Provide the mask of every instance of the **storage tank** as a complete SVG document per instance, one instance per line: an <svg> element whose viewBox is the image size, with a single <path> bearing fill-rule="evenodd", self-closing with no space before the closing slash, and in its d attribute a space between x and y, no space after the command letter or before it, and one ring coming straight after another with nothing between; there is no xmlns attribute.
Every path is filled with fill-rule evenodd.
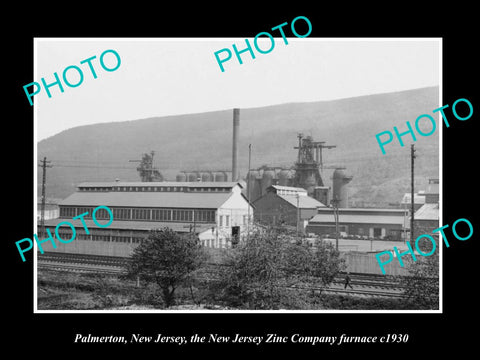
<svg viewBox="0 0 480 360"><path fill-rule="evenodd" d="M333 189L332 200L338 201L338 208L348 208L348 188L347 184L352 180L353 176L347 176L342 169L336 169L333 174Z"/></svg>
<svg viewBox="0 0 480 360"><path fill-rule="evenodd" d="M187 178L189 182L197 182L198 174L199 173L195 173L192 172L188 173L187 174Z"/></svg>
<svg viewBox="0 0 480 360"><path fill-rule="evenodd" d="M225 173L221 172L216 172L214 175L214 181L217 182L225 182L226 180Z"/></svg>
<svg viewBox="0 0 480 360"><path fill-rule="evenodd" d="M248 172L247 179L247 191L246 196L250 198L250 201L254 201L261 196L261 187L260 182L261 176L261 172L260 172L256 170L252 170Z"/></svg>
<svg viewBox="0 0 480 360"><path fill-rule="evenodd" d="M239 146L238 147L239 139L240 114L240 109L236 108L233 111L233 130L232 153L232 181L239 181L238 156Z"/></svg>
<svg viewBox="0 0 480 360"><path fill-rule="evenodd" d="M204 182L209 182L214 181L214 179L213 174L209 172L206 172L201 174L201 181Z"/></svg>
<svg viewBox="0 0 480 360"><path fill-rule="evenodd" d="M293 184L294 175L294 171L289 169L282 169L278 174L278 185L285 186L292 186Z"/></svg>
<svg viewBox="0 0 480 360"><path fill-rule="evenodd" d="M324 205L327 206L329 206L329 200L328 196L329 192L329 188L325 186L316 186L314 189L314 195L313 197Z"/></svg>
<svg viewBox="0 0 480 360"><path fill-rule="evenodd" d="M264 170L263 173L261 180L261 195L265 194L268 187L276 184L276 178L275 171L273 170Z"/></svg>
<svg viewBox="0 0 480 360"><path fill-rule="evenodd" d="M179 182L185 182L187 181L187 177L186 174L182 172L183 173L178 173L176 176L176 181Z"/></svg>

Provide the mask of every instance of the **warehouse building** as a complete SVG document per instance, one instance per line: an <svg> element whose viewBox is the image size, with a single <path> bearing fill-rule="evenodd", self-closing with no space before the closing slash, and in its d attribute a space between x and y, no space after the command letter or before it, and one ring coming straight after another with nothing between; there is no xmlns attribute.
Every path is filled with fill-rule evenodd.
<svg viewBox="0 0 480 360"><path fill-rule="evenodd" d="M426 200L425 191L422 190L417 193L414 193L414 211L416 211L425 204ZM399 208L411 210L411 193L405 193L399 205Z"/></svg>
<svg viewBox="0 0 480 360"><path fill-rule="evenodd" d="M425 193L425 202L414 214L414 239L423 234L428 234L436 238L438 245L439 232L433 233L434 230L440 227L439 220L439 179L435 178L430 178ZM426 242L420 242L419 247L426 252L430 250L430 244L425 245Z"/></svg>
<svg viewBox="0 0 480 360"><path fill-rule="evenodd" d="M255 220L262 224L273 225L273 226L284 225L297 226L297 221L300 229L303 233L308 220L317 214L317 209L326 206L317 200L307 195L307 190L303 188L292 187L276 185L272 185L266 189L266 193L258 199L254 201L255 211Z"/></svg>
<svg viewBox="0 0 480 360"><path fill-rule="evenodd" d="M339 232L344 236L353 235L363 238L378 239L400 240L405 238L405 231L408 227L408 218L405 210L399 209L381 209L359 208L339 208L338 213ZM334 236L336 231L335 226L334 208L319 208L317 213L308 223L306 230L307 232L319 235Z"/></svg>
<svg viewBox="0 0 480 360"><path fill-rule="evenodd" d="M253 216L253 208L242 194L242 185L237 182L108 182L104 183L83 183L78 186L78 191L60 202L59 206L60 218L46 221L45 226L55 235L55 226L64 221L69 221L75 226L76 240L67 244L58 243L58 249L52 249L50 243L45 243L44 250L77 253L117 256L128 256L132 250L151 229L168 227L179 233L190 233L198 236L203 245L210 247L221 248L234 246L244 235L247 229L248 215ZM98 228L91 217L94 208L104 205L111 209L113 214L113 222L106 228ZM72 229L66 224L62 224L58 232L62 239L71 239ZM89 233L86 232L80 219L71 220L76 216L86 212L90 214L84 217ZM101 208L96 214L96 219L109 219L108 213Z"/></svg>

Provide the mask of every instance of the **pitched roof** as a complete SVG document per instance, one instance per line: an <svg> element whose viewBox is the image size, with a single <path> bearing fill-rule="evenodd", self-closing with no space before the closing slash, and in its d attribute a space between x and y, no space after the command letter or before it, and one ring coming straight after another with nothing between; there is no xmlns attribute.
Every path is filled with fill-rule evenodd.
<svg viewBox="0 0 480 360"><path fill-rule="evenodd" d="M425 195L424 191L423 193L418 192L420 193L414 193L414 204L424 204L425 202ZM400 203L401 204L410 204L411 202L411 193L405 193Z"/></svg>
<svg viewBox="0 0 480 360"><path fill-rule="evenodd" d="M439 220L439 204L437 203L429 203L425 204L416 211L414 215L414 220Z"/></svg>
<svg viewBox="0 0 480 360"><path fill-rule="evenodd" d="M160 229L167 227L177 232L190 232L190 224L193 230L193 223L179 222L169 222L147 221L135 221L115 220L115 218L109 226L101 229L137 230L143 230L147 231L153 229ZM75 220L68 218L56 218L56 219L45 220L45 226L56 226L62 222L69 222L77 228L83 228L83 224L79 219ZM196 233L201 232L211 228L214 224L196 223L195 228ZM99 227L94 223L92 219L84 219L86 227L89 229L98 229ZM69 224L62 224L59 228L70 228ZM106 219L97 221L102 225L107 223Z"/></svg>
<svg viewBox="0 0 480 360"><path fill-rule="evenodd" d="M200 208L217 209L233 194L229 192L228 193L186 192L83 192L79 191L59 202L59 205L68 206L98 206L102 205L116 207L152 207L175 208Z"/></svg>
<svg viewBox="0 0 480 360"><path fill-rule="evenodd" d="M403 216L376 215L368 214L343 214L339 213L339 224L351 223L374 224L389 224L404 225L405 220ZM317 214L310 220L309 225L315 225L315 223L335 223L334 215L333 212Z"/></svg>
<svg viewBox="0 0 480 360"><path fill-rule="evenodd" d="M77 187L130 187L140 187L138 186L147 187L196 187L194 188L203 187L222 187L231 188L236 185L242 186L241 182L182 182L166 181L164 182L83 182L77 185Z"/></svg>
<svg viewBox="0 0 480 360"><path fill-rule="evenodd" d="M319 207L324 207L326 206L314 198L307 196L298 196L298 200L296 195L282 195L276 194L276 196L278 196L288 202L292 205L296 207L297 207L297 200L298 202L298 207L301 208L311 208L315 209Z"/></svg>
<svg viewBox="0 0 480 360"><path fill-rule="evenodd" d="M381 208L339 208L339 214L356 214L365 213L363 214L369 213L375 216L383 214L385 215L390 214L395 214L398 216L403 216L407 210L403 209ZM322 212L333 212L333 207L326 207L318 209L319 213Z"/></svg>
<svg viewBox="0 0 480 360"><path fill-rule="evenodd" d="M293 187L277 185L271 185L270 187L275 189L278 190L286 190L298 192L303 193L307 193L307 190L303 188L297 187Z"/></svg>

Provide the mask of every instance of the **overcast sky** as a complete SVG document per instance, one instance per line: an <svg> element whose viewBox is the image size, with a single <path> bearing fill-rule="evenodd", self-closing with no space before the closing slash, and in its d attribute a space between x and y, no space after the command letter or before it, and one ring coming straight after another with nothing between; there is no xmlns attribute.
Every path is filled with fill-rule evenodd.
<svg viewBox="0 0 480 360"><path fill-rule="evenodd" d="M252 59L248 52L242 54L243 64L239 64L235 56L223 64L226 72L221 72L213 53L223 48L231 49L234 42L240 50L245 47L245 38L217 39L87 39L56 39L36 38L35 81L40 83L43 76L47 84L54 81L54 71L61 77L64 69L73 64L83 69L84 81L79 87L71 88L65 85L63 94L56 85L50 88L53 97L48 98L44 89L34 97L37 125L37 137L39 141L69 128L87 124L133 120L151 117L239 108L257 107L283 103L328 100L440 85L441 44L439 39L352 39L289 38L287 46L281 37L275 39L275 48L269 54L260 54L254 49L256 58ZM121 56L121 65L116 71L106 72L99 64L100 53L112 48ZM80 65L80 61L97 55L92 62L98 78L94 80L87 64ZM109 67L115 65L113 54L106 54L105 61ZM75 70L69 70L68 77L72 83L77 81ZM268 49L271 42L267 39L259 44L262 49Z"/></svg>

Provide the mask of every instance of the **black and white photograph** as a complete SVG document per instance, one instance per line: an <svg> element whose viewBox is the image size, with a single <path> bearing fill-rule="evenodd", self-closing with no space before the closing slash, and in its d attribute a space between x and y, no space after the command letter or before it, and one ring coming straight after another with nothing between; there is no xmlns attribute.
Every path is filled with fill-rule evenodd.
<svg viewBox="0 0 480 360"><path fill-rule="evenodd" d="M451 10L458 26L413 8L371 12L361 9L351 21L345 14L310 9L241 14L231 10L174 13L132 8L130 16L80 18L65 10L63 22L38 21L7 39L7 48L17 51L9 62L6 107L11 109L6 120L4 154L15 165L4 169L4 188L9 190L9 217L5 217L7 270L3 293L12 315L7 343L19 349L28 343L35 348L50 346L52 356L72 354L142 356L198 356L242 352L266 355L289 348L296 354L322 356L408 354L433 355L453 346L472 347L475 332L466 328L475 313L477 236L475 143L478 97L472 86L478 74L474 61L470 14ZM17 179L5 181L9 172Z"/></svg>
<svg viewBox="0 0 480 360"><path fill-rule="evenodd" d="M252 45L246 39L39 39L36 43L37 74L46 74L36 96L37 158L38 239L47 239L37 246L37 310L243 311L416 310L439 310L439 252L425 257L438 243L438 232L418 243L413 234L430 234L439 227L439 133L436 129L441 103L441 39L352 39L264 38ZM230 59L221 71L213 54L220 50L236 54L244 63ZM178 73L188 78L188 87L178 88ZM55 69L63 72L57 85L52 82ZM270 54L260 54L258 50L273 48ZM194 58L185 55L191 51L201 54ZM60 88L62 82L79 86Z"/></svg>

